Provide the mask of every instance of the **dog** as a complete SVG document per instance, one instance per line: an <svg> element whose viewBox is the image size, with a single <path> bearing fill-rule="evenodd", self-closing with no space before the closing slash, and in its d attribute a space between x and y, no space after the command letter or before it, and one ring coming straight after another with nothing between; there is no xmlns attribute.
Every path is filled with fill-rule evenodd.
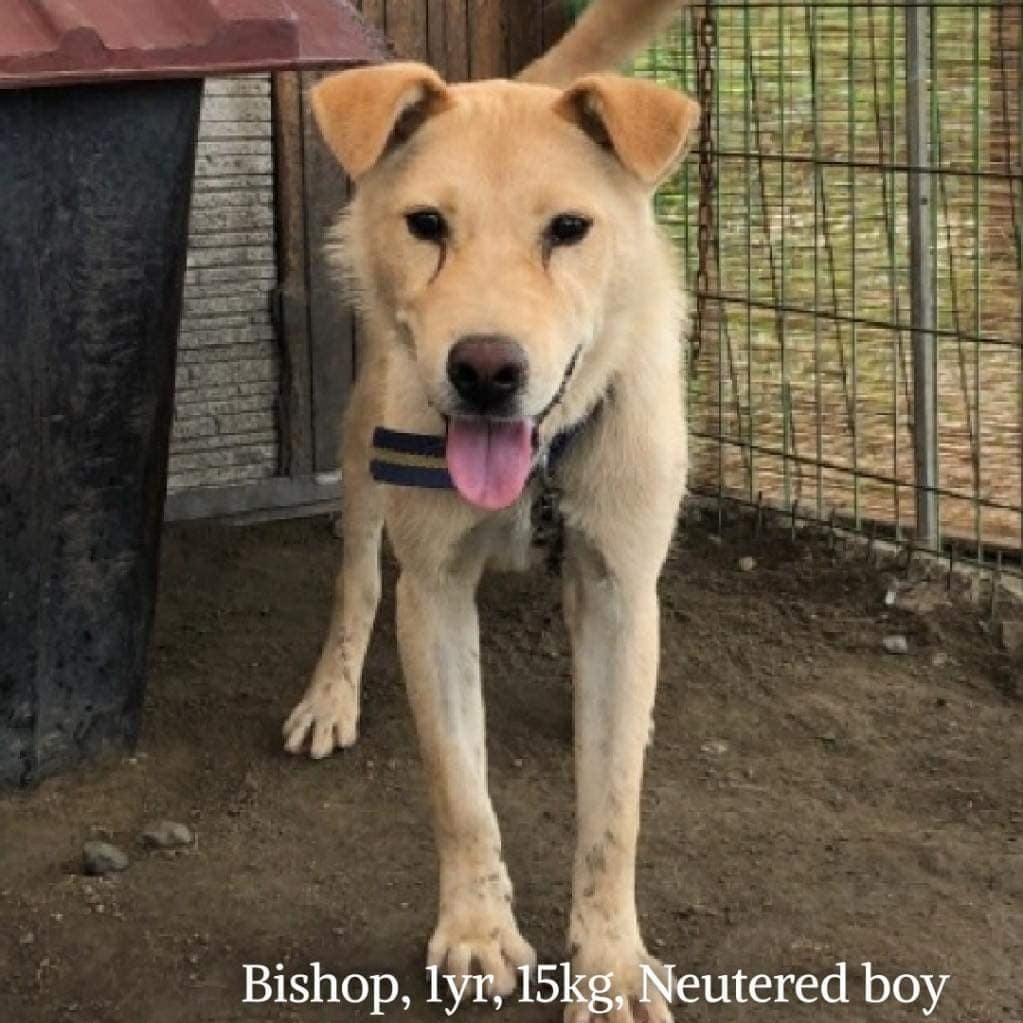
<svg viewBox="0 0 1023 1023"><path fill-rule="evenodd" d="M563 607L572 643L578 808L569 945L574 973L613 975L614 1021L669 1021L670 1009L657 991L640 1006L645 970L658 970L639 933L634 887L641 779L652 714L659 656L658 579L675 527L688 468L681 359L686 307L677 260L654 220L652 193L683 159L700 114L694 99L656 84L612 74L680 8L679 0L596 0L565 38L516 79L448 85L427 65L398 63L346 71L324 79L311 92L311 106L324 139L356 186L339 226L336 258L355 295L366 342L342 432L343 560L328 637L308 690L284 726L286 750L322 757L356 742L363 663L380 595L379 553L384 525L400 566L396 613L400 656L428 780L440 864L438 923L428 946L428 963L466 977L482 969L490 993L508 995L536 955L517 927L498 826L488 793L475 590L483 572L495 560L528 566L532 507L545 480L556 485L564 526ZM587 1005L568 1005L568 1023L591 1020Z"/></svg>

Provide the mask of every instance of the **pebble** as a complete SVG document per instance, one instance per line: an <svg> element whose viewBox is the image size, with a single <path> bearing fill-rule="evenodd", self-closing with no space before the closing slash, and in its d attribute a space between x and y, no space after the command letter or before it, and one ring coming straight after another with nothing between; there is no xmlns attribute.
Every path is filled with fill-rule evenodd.
<svg viewBox="0 0 1023 1023"><path fill-rule="evenodd" d="M33 944L35 940L35 934L31 931L26 931L20 935L19 944L24 946Z"/></svg>
<svg viewBox="0 0 1023 1023"><path fill-rule="evenodd" d="M743 572L752 572L756 566L756 560L751 556L747 556L739 559L738 566L739 570Z"/></svg>
<svg viewBox="0 0 1023 1023"><path fill-rule="evenodd" d="M946 666L949 661L948 655L942 651L937 651L932 654L930 661L931 667L938 669Z"/></svg>
<svg viewBox="0 0 1023 1023"><path fill-rule="evenodd" d="M156 849L171 849L189 846L193 844L194 836L190 828L184 824L165 820L152 825L142 832L142 842L147 848Z"/></svg>
<svg viewBox="0 0 1023 1023"><path fill-rule="evenodd" d="M905 655L909 653L909 647L907 639L904 635L897 634L885 636L882 641L885 651L894 655Z"/></svg>
<svg viewBox="0 0 1023 1023"><path fill-rule="evenodd" d="M92 840L83 844L83 865L85 873L94 876L100 876L125 870L129 864L129 858L123 851L113 844L102 841Z"/></svg>
<svg viewBox="0 0 1023 1023"><path fill-rule="evenodd" d="M702 753L715 756L719 756L727 753L729 748L727 743L722 740L717 739L710 740L702 744L700 748Z"/></svg>

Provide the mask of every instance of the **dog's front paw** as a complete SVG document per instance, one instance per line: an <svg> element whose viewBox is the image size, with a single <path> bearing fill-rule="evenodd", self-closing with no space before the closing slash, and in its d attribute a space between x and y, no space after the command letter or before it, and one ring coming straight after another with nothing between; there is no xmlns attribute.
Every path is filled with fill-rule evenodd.
<svg viewBox="0 0 1023 1023"><path fill-rule="evenodd" d="M427 966L436 968L440 973L452 975L456 985L462 985L467 977L488 977L482 988L486 997L510 995L516 989L519 978L517 971L522 967L531 968L536 964L536 953L520 933L507 903L502 901L499 905L479 904L456 908L442 913L427 950Z"/></svg>
<svg viewBox="0 0 1023 1023"><path fill-rule="evenodd" d="M606 991L606 1001L603 997L598 1003L593 999L566 1005L564 1023L672 1023L673 1018L667 1002L652 978L665 982L665 969L661 963L647 953L640 940L627 943L590 943L580 948L573 957L573 977L584 977L583 982L577 985L582 991L595 990ZM607 1002L614 1003L612 1008L604 1009ZM610 983L605 985L603 977L610 977ZM600 985L593 983L599 978Z"/></svg>
<svg viewBox="0 0 1023 1023"><path fill-rule="evenodd" d="M293 754L302 753L308 740L309 756L318 759L331 755L336 748L352 747L357 738L359 711L359 696L357 688L346 679L325 679L317 675L299 704L294 708L283 727L286 751Z"/></svg>

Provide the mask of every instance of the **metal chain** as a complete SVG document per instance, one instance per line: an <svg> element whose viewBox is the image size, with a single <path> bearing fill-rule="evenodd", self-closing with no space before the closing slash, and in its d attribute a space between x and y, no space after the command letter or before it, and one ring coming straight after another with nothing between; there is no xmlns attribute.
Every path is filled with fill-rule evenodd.
<svg viewBox="0 0 1023 1023"><path fill-rule="evenodd" d="M695 281L696 304L691 344L690 373L694 375L702 344L708 297L710 293L710 267L714 243L714 197L717 183L713 158L713 109L716 84L715 59L718 40L717 25L713 2L708 2L700 6L695 28L695 38L697 77L697 97L701 108L699 128L698 161L699 183L697 243L698 260Z"/></svg>

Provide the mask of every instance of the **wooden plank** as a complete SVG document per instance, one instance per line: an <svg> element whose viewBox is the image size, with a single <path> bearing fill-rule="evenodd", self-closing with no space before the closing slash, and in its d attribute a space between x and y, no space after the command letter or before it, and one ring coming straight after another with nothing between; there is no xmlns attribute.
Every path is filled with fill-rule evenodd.
<svg viewBox="0 0 1023 1023"><path fill-rule="evenodd" d="M340 480L333 478L324 479L309 476L295 478L277 477L239 485L199 487L167 494L164 519L168 522L242 516L255 519L281 517L285 512L297 515L328 511L340 505Z"/></svg>
<svg viewBox="0 0 1023 1023"><path fill-rule="evenodd" d="M386 0L362 0L359 4L359 8L367 22L385 34L387 33Z"/></svg>
<svg viewBox="0 0 1023 1023"><path fill-rule="evenodd" d="M571 23L571 16L568 0L541 0L542 46L543 51L550 49L563 35Z"/></svg>
<svg viewBox="0 0 1023 1023"><path fill-rule="evenodd" d="M277 225L277 253L279 280L276 305L281 351L281 472L287 475L309 473L313 466L311 401L312 403L304 196L302 103L300 75L294 71L273 75L272 88L273 120L276 171L275 198Z"/></svg>
<svg viewBox="0 0 1023 1023"><path fill-rule="evenodd" d="M444 0L445 14L445 63L447 79L453 82L469 80L470 72L469 39L469 0Z"/></svg>
<svg viewBox="0 0 1023 1023"><path fill-rule="evenodd" d="M387 33L400 58L425 62L429 60L428 33L427 0L388 0L386 10Z"/></svg>
<svg viewBox="0 0 1023 1023"><path fill-rule="evenodd" d="M504 0L469 0L469 65L470 77L475 80L503 77L507 74L507 51L504 21Z"/></svg>
<svg viewBox="0 0 1023 1023"><path fill-rule="evenodd" d="M513 76L523 69L543 52L543 29L542 8L543 0L505 0L505 20L507 28L508 48L508 75Z"/></svg>
<svg viewBox="0 0 1023 1023"><path fill-rule="evenodd" d="M317 472L331 471L338 465L338 445L342 416L350 390L354 371L354 318L350 307L345 301L338 275L325 256L326 245L348 196L348 182L336 160L323 143L317 130L306 98L303 102L304 170L306 236L313 436L313 469ZM316 72L302 73L302 90L305 97L322 74Z"/></svg>
<svg viewBox="0 0 1023 1023"><path fill-rule="evenodd" d="M446 41L446 0L427 0L427 60L445 79L449 78L447 63Z"/></svg>

